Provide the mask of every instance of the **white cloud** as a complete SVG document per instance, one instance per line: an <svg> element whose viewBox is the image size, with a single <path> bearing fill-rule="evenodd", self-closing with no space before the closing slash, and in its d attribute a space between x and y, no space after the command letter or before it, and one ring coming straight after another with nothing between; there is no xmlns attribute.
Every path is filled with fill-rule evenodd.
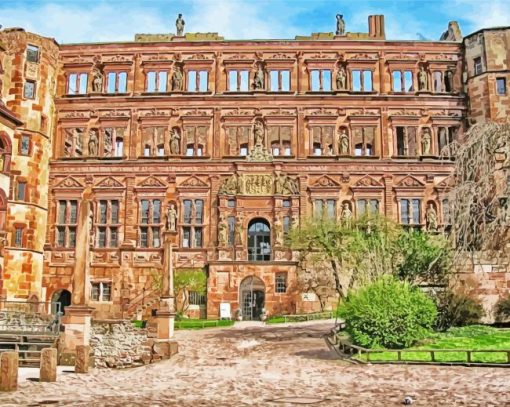
<svg viewBox="0 0 510 407"><path fill-rule="evenodd" d="M452 8L454 12L460 10L462 10L461 18L471 24L471 31L476 31L482 28L487 28L501 26L510 26L510 2L507 0L481 0L477 1L471 0L455 0ZM464 35L469 34L469 32L465 32Z"/></svg>

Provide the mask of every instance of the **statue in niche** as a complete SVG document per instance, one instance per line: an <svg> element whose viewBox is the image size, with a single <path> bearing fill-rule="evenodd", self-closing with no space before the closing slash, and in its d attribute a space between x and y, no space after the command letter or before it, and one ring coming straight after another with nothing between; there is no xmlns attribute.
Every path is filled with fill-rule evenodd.
<svg viewBox="0 0 510 407"><path fill-rule="evenodd" d="M264 88L264 72L261 64L259 64L258 69L255 74L253 81L253 88L256 90L263 90Z"/></svg>
<svg viewBox="0 0 510 407"><path fill-rule="evenodd" d="M346 128L341 128L339 136L339 153L342 155L348 155L349 153L349 138L346 132Z"/></svg>
<svg viewBox="0 0 510 407"><path fill-rule="evenodd" d="M98 130L96 129L91 129L89 132L88 151L88 155L91 156L97 156L98 154L98 142L99 144L98 135Z"/></svg>
<svg viewBox="0 0 510 407"><path fill-rule="evenodd" d="M340 66L337 72L336 79L336 84L337 90L346 90L347 85L346 81L347 77L345 69L343 66Z"/></svg>
<svg viewBox="0 0 510 407"><path fill-rule="evenodd" d="M277 216L274 223L275 235L275 242L276 246L283 246L284 241L284 237L283 224L279 216Z"/></svg>
<svg viewBox="0 0 510 407"><path fill-rule="evenodd" d="M421 67L420 65L420 69L418 73L418 88L420 91L424 91L428 89L428 86L427 73L422 65Z"/></svg>
<svg viewBox="0 0 510 407"><path fill-rule="evenodd" d="M426 212L425 216L426 218L426 227L427 231L437 231L438 224L437 221L437 213L432 202L429 202Z"/></svg>
<svg viewBox="0 0 510 407"><path fill-rule="evenodd" d="M238 245L243 245L243 220L241 216L238 216L236 220L235 229L235 244Z"/></svg>
<svg viewBox="0 0 510 407"><path fill-rule="evenodd" d="M290 195L299 194L299 190L297 180L293 179L286 175L285 180L283 187L283 194Z"/></svg>
<svg viewBox="0 0 510 407"><path fill-rule="evenodd" d="M349 203L345 202L344 202L342 206L341 217L342 223L346 226L350 226L351 224L352 219L353 215L352 211L351 211Z"/></svg>
<svg viewBox="0 0 510 407"><path fill-rule="evenodd" d="M176 230L177 220L178 214L174 204L172 202L168 207L166 213L166 230L169 231L175 232Z"/></svg>
<svg viewBox="0 0 510 407"><path fill-rule="evenodd" d="M280 174L277 174L275 180L275 194L283 194L283 192L285 184L285 179L286 177Z"/></svg>
<svg viewBox="0 0 510 407"><path fill-rule="evenodd" d="M422 134L421 140L422 150L422 155L426 156L431 154L431 136L430 131L428 128L424 128Z"/></svg>
<svg viewBox="0 0 510 407"><path fill-rule="evenodd" d="M183 36L185 23L184 19L182 18L182 14L179 13L175 23L176 27L177 36Z"/></svg>
<svg viewBox="0 0 510 407"><path fill-rule="evenodd" d="M221 187L220 186L219 193L221 194L225 194L234 195L237 193L238 189L238 182L237 175L233 174L225 180Z"/></svg>
<svg viewBox="0 0 510 407"><path fill-rule="evenodd" d="M103 89L103 74L100 69L99 67L95 67L92 73L93 78L92 83L92 88L94 93L101 93Z"/></svg>
<svg viewBox="0 0 510 407"><path fill-rule="evenodd" d="M220 246L226 246L228 243L228 225L226 220L224 216L221 216L218 226L218 242Z"/></svg>
<svg viewBox="0 0 510 407"><path fill-rule="evenodd" d="M105 130L104 133L104 148L105 156L109 157L110 156L111 156L113 148L113 141L112 132L109 130Z"/></svg>
<svg viewBox="0 0 510 407"><path fill-rule="evenodd" d="M179 65L174 68L174 72L172 76L172 91L182 91L183 85L183 76L182 69Z"/></svg>
<svg viewBox="0 0 510 407"><path fill-rule="evenodd" d="M449 70L445 72L444 82L445 80L445 90L448 92L452 92L453 90L453 75L452 71Z"/></svg>
<svg viewBox="0 0 510 407"><path fill-rule="evenodd" d="M175 155L179 155L180 153L180 140L181 138L180 133L178 128L174 127L171 131L170 138L170 154Z"/></svg>
<svg viewBox="0 0 510 407"><path fill-rule="evenodd" d="M255 146L257 147L261 147L263 146L264 138L264 126L261 120L256 120L254 126L253 130Z"/></svg>
<svg viewBox="0 0 510 407"><path fill-rule="evenodd" d="M345 33L345 23L343 19L343 15L337 14L336 17L337 22L336 23L336 35L344 35Z"/></svg>

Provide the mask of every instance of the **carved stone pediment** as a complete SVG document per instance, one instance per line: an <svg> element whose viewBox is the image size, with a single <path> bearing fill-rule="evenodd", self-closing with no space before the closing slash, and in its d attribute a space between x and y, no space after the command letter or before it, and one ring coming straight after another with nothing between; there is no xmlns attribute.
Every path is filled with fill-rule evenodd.
<svg viewBox="0 0 510 407"><path fill-rule="evenodd" d="M81 189L85 187L78 181L74 178L70 176L68 176L54 186L54 188L65 189Z"/></svg>
<svg viewBox="0 0 510 407"><path fill-rule="evenodd" d="M107 177L99 182L95 187L98 188L124 188L123 184L112 177Z"/></svg>
<svg viewBox="0 0 510 407"><path fill-rule="evenodd" d="M200 187L205 188L203 187L208 187L208 184L197 177L195 176L191 176L182 182L179 186L180 187Z"/></svg>
<svg viewBox="0 0 510 407"><path fill-rule="evenodd" d="M447 191L454 187L454 181L452 177L447 177L436 185L435 188L436 190L443 191Z"/></svg>
<svg viewBox="0 0 510 407"><path fill-rule="evenodd" d="M330 177L326 175L323 175L314 182L312 186L315 187L337 188L339 188L340 184L336 181Z"/></svg>
<svg viewBox="0 0 510 407"><path fill-rule="evenodd" d="M355 184L356 187L372 187L383 188L384 186L383 184L372 177L368 175L366 175L357 181Z"/></svg>
<svg viewBox="0 0 510 407"><path fill-rule="evenodd" d="M405 177L396 185L396 187L401 188L418 188L423 187L426 185L425 184L416 178L412 176L409 175Z"/></svg>
<svg viewBox="0 0 510 407"><path fill-rule="evenodd" d="M166 189L166 185L164 182L153 176L149 176L149 177L141 181L137 186L140 187L159 188L165 187Z"/></svg>

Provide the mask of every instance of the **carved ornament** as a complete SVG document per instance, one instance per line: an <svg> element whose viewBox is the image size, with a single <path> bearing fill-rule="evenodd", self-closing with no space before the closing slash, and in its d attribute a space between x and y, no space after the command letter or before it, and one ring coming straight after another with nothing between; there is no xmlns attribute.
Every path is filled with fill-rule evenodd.
<svg viewBox="0 0 510 407"><path fill-rule="evenodd" d="M340 184L330 177L326 175L323 175L314 182L313 186L316 187L340 187Z"/></svg>
<svg viewBox="0 0 510 407"><path fill-rule="evenodd" d="M124 188L124 185L120 182L111 177L107 177L99 182L96 186L96 188Z"/></svg>
<svg viewBox="0 0 510 407"><path fill-rule="evenodd" d="M379 187L379 188L383 187L383 184L368 175L366 175L356 182L355 186L360 187Z"/></svg>
<svg viewBox="0 0 510 407"><path fill-rule="evenodd" d="M166 184L157 178L153 176L151 176L141 181L138 185L140 187L166 187Z"/></svg>
<svg viewBox="0 0 510 407"><path fill-rule="evenodd" d="M195 176L191 176L182 182L179 186L180 187L208 187L208 184L197 177Z"/></svg>
<svg viewBox="0 0 510 407"><path fill-rule="evenodd" d="M406 176L395 186L400 187L409 187L407 188L416 187L424 187L424 184L416 178L412 176Z"/></svg>
<svg viewBox="0 0 510 407"><path fill-rule="evenodd" d="M71 188L75 189L79 188L83 188L83 185L73 177L70 176L65 178L57 184L56 184L54 188Z"/></svg>

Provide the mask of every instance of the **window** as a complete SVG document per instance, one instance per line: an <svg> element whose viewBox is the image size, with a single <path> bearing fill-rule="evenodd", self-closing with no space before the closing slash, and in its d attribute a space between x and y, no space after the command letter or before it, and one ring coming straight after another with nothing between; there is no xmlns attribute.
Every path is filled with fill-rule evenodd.
<svg viewBox="0 0 510 407"><path fill-rule="evenodd" d="M284 199L282 202L282 206L285 208L290 208L291 206L291 200L289 199Z"/></svg>
<svg viewBox="0 0 510 407"><path fill-rule="evenodd" d="M21 227L15 227L14 242L14 246L19 248L23 247L23 228Z"/></svg>
<svg viewBox="0 0 510 407"><path fill-rule="evenodd" d="M122 71L116 72L109 72L107 76L107 93L127 93L127 72L120 72Z"/></svg>
<svg viewBox="0 0 510 407"><path fill-rule="evenodd" d="M103 129L103 157L111 157L113 156L118 157L123 157L123 144L124 134L126 129L121 127L117 128L112 127L108 127Z"/></svg>
<svg viewBox="0 0 510 407"><path fill-rule="evenodd" d="M287 284L287 273L276 273L275 276L275 292L278 293L284 293L286 292Z"/></svg>
<svg viewBox="0 0 510 407"><path fill-rule="evenodd" d="M506 78L496 78L496 93L499 95L506 95Z"/></svg>
<svg viewBox="0 0 510 407"><path fill-rule="evenodd" d="M446 225L451 225L451 218L449 200L446 198L442 200L442 212L443 224Z"/></svg>
<svg viewBox="0 0 510 407"><path fill-rule="evenodd" d="M453 142L456 136L457 128L455 127L440 127L437 131L437 137L439 152L440 154L448 150L449 145Z"/></svg>
<svg viewBox="0 0 510 407"><path fill-rule="evenodd" d="M186 149L186 156L203 156L205 152L205 147L207 130L207 126L184 126L184 141Z"/></svg>
<svg viewBox="0 0 510 407"><path fill-rule="evenodd" d="M249 90L249 72L246 70L230 70L228 73L229 82L228 80L228 90L232 92L247 91Z"/></svg>
<svg viewBox="0 0 510 407"><path fill-rule="evenodd" d="M375 127L365 127L361 128L353 128L354 153L355 156L371 156L375 155L374 149Z"/></svg>
<svg viewBox="0 0 510 407"><path fill-rule="evenodd" d="M290 91L290 70L272 70L269 72L270 82L270 91L275 92Z"/></svg>
<svg viewBox="0 0 510 407"><path fill-rule="evenodd" d="M208 71L201 71L189 70L188 73L188 83L187 81L188 88L188 92L208 92Z"/></svg>
<svg viewBox="0 0 510 407"><path fill-rule="evenodd" d="M291 224L291 217L289 216L284 216L283 219L283 232L286 237L290 231L292 225Z"/></svg>
<svg viewBox="0 0 510 407"><path fill-rule="evenodd" d="M416 139L417 131L416 127L404 127L398 126L396 128L397 150L397 156L404 156L413 157L417 155L417 143Z"/></svg>
<svg viewBox="0 0 510 407"><path fill-rule="evenodd" d="M481 57L476 57L478 58L474 58L474 74L477 75L481 74L482 72L483 67L482 66L482 62Z"/></svg>
<svg viewBox="0 0 510 407"><path fill-rule="evenodd" d="M183 200L182 243L182 247L187 248L199 248L203 246L203 233L204 211L204 201L201 199L192 200L188 199Z"/></svg>
<svg viewBox="0 0 510 407"><path fill-rule="evenodd" d="M142 137L143 135L143 155L147 157L154 156L165 156L165 137L166 127L147 127L143 129Z"/></svg>
<svg viewBox="0 0 510 407"><path fill-rule="evenodd" d="M78 205L78 200L59 200L57 206L56 233L56 243L57 247L74 248L76 244L77 215Z"/></svg>
<svg viewBox="0 0 510 407"><path fill-rule="evenodd" d="M401 224L406 225L420 225L421 221L421 199L400 199L400 220Z"/></svg>
<svg viewBox="0 0 510 407"><path fill-rule="evenodd" d="M332 91L331 78L331 70L312 70L310 73L310 80L311 90L315 92L320 91Z"/></svg>
<svg viewBox="0 0 510 407"><path fill-rule="evenodd" d="M27 156L30 154L30 136L28 135L21 135L19 152L21 156L22 155Z"/></svg>
<svg viewBox="0 0 510 407"><path fill-rule="evenodd" d="M314 217L319 218L326 217L330 219L336 219L336 200L332 199L315 199L314 202Z"/></svg>
<svg viewBox="0 0 510 407"><path fill-rule="evenodd" d="M203 306L207 304L206 295L207 294L194 291L189 291L189 305L193 305Z"/></svg>
<svg viewBox="0 0 510 407"><path fill-rule="evenodd" d="M20 201L24 201L26 196L26 182L18 182L17 184L17 188L16 199Z"/></svg>
<svg viewBox="0 0 510 407"><path fill-rule="evenodd" d="M168 75L167 71L148 71L146 79L146 92L167 92Z"/></svg>
<svg viewBox="0 0 510 407"><path fill-rule="evenodd" d="M259 219L255 219L250 222L248 229L248 261L271 261L271 233L269 225L265 220Z"/></svg>
<svg viewBox="0 0 510 407"><path fill-rule="evenodd" d="M439 93L443 92L443 76L442 72L436 71L434 72L433 73L433 86L434 92Z"/></svg>
<svg viewBox="0 0 510 407"><path fill-rule="evenodd" d="M139 246L143 248L157 248L161 246L161 239L160 235L161 229L161 200L157 199L149 200L143 198L140 202L140 214L139 237Z"/></svg>
<svg viewBox="0 0 510 407"><path fill-rule="evenodd" d="M246 156L248 152L248 145L251 131L250 126L228 126L226 129L226 153L230 156Z"/></svg>
<svg viewBox="0 0 510 407"><path fill-rule="evenodd" d="M227 203L227 207L232 208L236 207L235 206L235 202L236 203L235 199L228 199Z"/></svg>
<svg viewBox="0 0 510 407"><path fill-rule="evenodd" d="M28 62L38 63L39 62L40 52L39 47L33 45L29 45L27 46L26 57Z"/></svg>
<svg viewBox="0 0 510 407"><path fill-rule="evenodd" d="M120 225L119 222L119 200L99 200L96 223L96 230L97 236L96 243L96 247L102 248L109 247L118 247L118 234Z"/></svg>
<svg viewBox="0 0 510 407"><path fill-rule="evenodd" d="M228 226L228 244L230 245L234 245L235 243L235 216L228 216L227 220Z"/></svg>
<svg viewBox="0 0 510 407"><path fill-rule="evenodd" d="M357 216L374 215L379 213L379 200L377 199L360 199L358 200L357 201Z"/></svg>
<svg viewBox="0 0 510 407"><path fill-rule="evenodd" d="M91 301L111 302L111 290L112 282L91 282Z"/></svg>
<svg viewBox="0 0 510 407"><path fill-rule="evenodd" d="M333 143L333 138L335 130L335 126L323 126L321 127L317 126L311 128L312 138L312 143L313 155L318 156L331 156L334 154Z"/></svg>
<svg viewBox="0 0 510 407"><path fill-rule="evenodd" d="M267 129L269 142L272 153L275 156L290 156L292 153L291 144L292 126L269 126Z"/></svg>
<svg viewBox="0 0 510 407"><path fill-rule="evenodd" d="M67 94L73 95L76 94L87 94L87 89L88 73L70 73L68 76L67 90Z"/></svg>
<svg viewBox="0 0 510 407"><path fill-rule="evenodd" d="M405 92L405 93L413 91L413 75L412 71L393 71L392 73L393 91L396 92Z"/></svg>
<svg viewBox="0 0 510 407"><path fill-rule="evenodd" d="M351 72L352 78L352 90L358 92L370 92L373 90L372 79L372 71L368 70L354 70Z"/></svg>
<svg viewBox="0 0 510 407"><path fill-rule="evenodd" d="M24 98L29 99L35 99L36 87L36 82L27 80L24 85Z"/></svg>

